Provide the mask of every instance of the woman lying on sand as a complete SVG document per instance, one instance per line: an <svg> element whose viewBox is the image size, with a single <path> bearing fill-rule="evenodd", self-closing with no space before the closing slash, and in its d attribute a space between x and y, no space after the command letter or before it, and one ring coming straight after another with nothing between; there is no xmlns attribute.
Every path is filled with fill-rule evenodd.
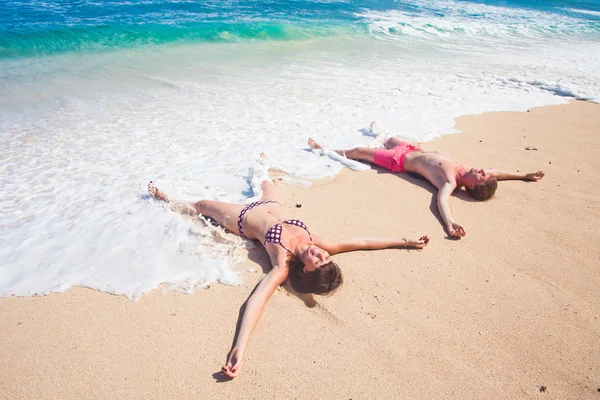
<svg viewBox="0 0 600 400"><path fill-rule="evenodd" d="M256 239L262 243L270 258L273 269L261 281L248 299L235 344L228 357L227 363L221 368L224 374L232 378L238 375L243 363L244 352L251 334L261 316L265 303L277 288L288 279L293 289L301 293L327 294L336 290L342 283L341 269L330 259L333 254L358 250L371 250L400 247L424 248L430 240L426 235L416 240L389 238L364 238L341 241L328 240L310 232L305 223L297 219L287 219L286 209L281 205L275 188L270 180L266 180L261 183L263 194L261 200L247 205L205 200L194 202L174 202L151 182L147 185L149 192L156 199L171 203L172 210L193 216L200 214L218 221L224 228L246 239Z"/></svg>

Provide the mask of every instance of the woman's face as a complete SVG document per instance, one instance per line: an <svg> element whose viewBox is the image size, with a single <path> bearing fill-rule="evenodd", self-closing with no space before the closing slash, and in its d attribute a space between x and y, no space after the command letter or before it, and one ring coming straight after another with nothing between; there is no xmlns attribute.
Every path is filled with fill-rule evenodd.
<svg viewBox="0 0 600 400"><path fill-rule="evenodd" d="M304 264L304 271L307 272L313 271L330 262L331 258L330 254L326 251L313 244L311 244L307 249L300 257L301 260Z"/></svg>

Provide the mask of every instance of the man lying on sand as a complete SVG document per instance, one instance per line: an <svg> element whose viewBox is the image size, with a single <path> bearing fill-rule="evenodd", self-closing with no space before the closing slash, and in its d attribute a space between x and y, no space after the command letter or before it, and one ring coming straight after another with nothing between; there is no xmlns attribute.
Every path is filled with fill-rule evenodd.
<svg viewBox="0 0 600 400"><path fill-rule="evenodd" d="M499 180L515 180L536 181L544 177L544 172L540 171L533 173L515 173L495 169L491 170L475 169L459 162L449 156L430 151L426 151L392 136L384 142L385 149L379 149L359 147L348 150L334 150L339 154L350 159L368 161L394 172L406 172L419 174L430 182L438 189L437 198L438 209L445 223L450 236L459 238L465 236L466 232L460 224L456 223L452 215L449 203L450 196L456 188L464 186L471 196L478 200L484 201L493 197ZM310 137L308 143L311 149L320 149L323 148Z"/></svg>

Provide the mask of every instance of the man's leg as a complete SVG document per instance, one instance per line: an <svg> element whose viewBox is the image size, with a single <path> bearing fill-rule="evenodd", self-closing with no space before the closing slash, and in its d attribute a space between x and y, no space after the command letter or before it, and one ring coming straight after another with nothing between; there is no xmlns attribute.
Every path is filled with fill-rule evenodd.
<svg viewBox="0 0 600 400"><path fill-rule="evenodd" d="M384 146L387 149L391 149L401 144L411 144L407 142L400 139L396 137L391 137L385 141Z"/></svg>
<svg viewBox="0 0 600 400"><path fill-rule="evenodd" d="M346 150L333 150L338 154L354 160L358 160L367 161L373 163L374 159L375 153L377 149L361 147L357 147L352 149ZM322 149L322 146L317 143L311 138L309 138L308 142L310 149Z"/></svg>

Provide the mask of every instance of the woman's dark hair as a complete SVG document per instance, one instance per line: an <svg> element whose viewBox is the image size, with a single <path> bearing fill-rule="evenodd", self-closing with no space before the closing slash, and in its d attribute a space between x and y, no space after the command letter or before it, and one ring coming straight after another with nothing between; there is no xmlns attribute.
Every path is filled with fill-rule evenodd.
<svg viewBox="0 0 600 400"><path fill-rule="evenodd" d="M341 271L337 264L332 261L313 271L303 272L304 265L298 257L288 254L289 279L292 287L296 292L303 293L310 293L322 295L335 291L343 282Z"/></svg>

